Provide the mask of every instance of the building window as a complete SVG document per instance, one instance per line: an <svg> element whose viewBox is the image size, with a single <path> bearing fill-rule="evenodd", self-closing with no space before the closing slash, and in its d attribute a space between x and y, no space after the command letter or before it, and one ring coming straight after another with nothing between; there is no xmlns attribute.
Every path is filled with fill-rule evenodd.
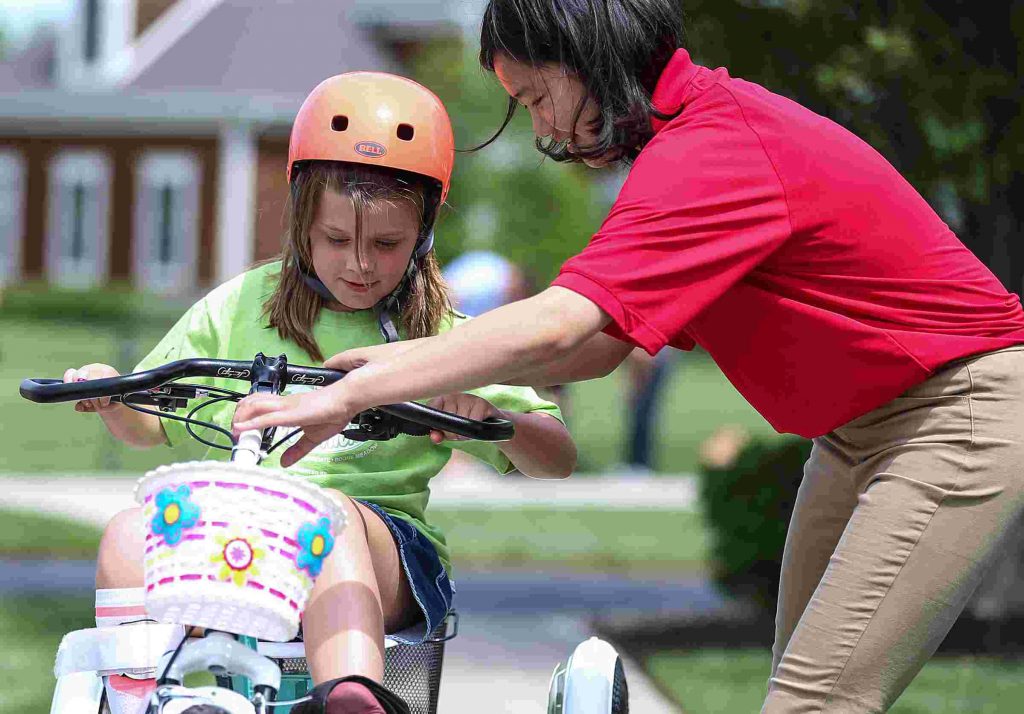
<svg viewBox="0 0 1024 714"><path fill-rule="evenodd" d="M52 281L70 287L87 287L98 284L106 276L109 244L110 201L112 168L109 157L101 151L85 150L65 150L56 154L51 162L49 173L49 206L47 232L47 270Z"/></svg>
<svg viewBox="0 0 1024 714"><path fill-rule="evenodd" d="M141 157L136 174L136 192L134 226L136 283L142 288L162 293L187 293L195 286L200 220L200 163L194 153L182 151L149 151Z"/></svg>
<svg viewBox="0 0 1024 714"><path fill-rule="evenodd" d="M24 236L24 208L25 162L20 152L9 150L0 150L0 284L16 280L20 274L22 251Z"/></svg>

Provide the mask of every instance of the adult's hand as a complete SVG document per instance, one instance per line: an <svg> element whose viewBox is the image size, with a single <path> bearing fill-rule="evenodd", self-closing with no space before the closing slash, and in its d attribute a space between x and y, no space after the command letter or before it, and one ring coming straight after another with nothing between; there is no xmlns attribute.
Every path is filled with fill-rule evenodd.
<svg viewBox="0 0 1024 714"><path fill-rule="evenodd" d="M300 427L303 431L301 438L281 455L281 466L288 467L301 459L318 445L345 429L358 410L349 406L341 381L325 388L309 392L285 396L262 394L249 395L239 402L234 415L232 429L236 438L243 431L285 426Z"/></svg>

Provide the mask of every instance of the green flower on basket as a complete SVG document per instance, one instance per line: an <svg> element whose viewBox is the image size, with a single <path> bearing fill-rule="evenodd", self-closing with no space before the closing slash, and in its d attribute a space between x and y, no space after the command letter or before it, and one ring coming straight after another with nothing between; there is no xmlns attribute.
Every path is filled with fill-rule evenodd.
<svg viewBox="0 0 1024 714"><path fill-rule="evenodd" d="M182 485L176 489L166 488L159 492L155 498L157 513L152 519L151 526L152 533L157 536L162 535L167 545L174 546L181 540L182 532L196 525L199 519L200 511L199 507L189 499L191 492L190 486Z"/></svg>
<svg viewBox="0 0 1024 714"><path fill-rule="evenodd" d="M330 531L330 522L328 518L322 516L317 523L307 523L301 526L297 538L300 548L296 561L298 568L306 570L312 578L318 576L321 571L324 559L329 555L333 548L335 540Z"/></svg>
<svg viewBox="0 0 1024 714"><path fill-rule="evenodd" d="M214 540L221 548L210 558L210 562L223 564L218 576L220 580L232 581L239 586L244 586L250 577L259 575L260 571L256 566L257 561L263 559L266 553L265 549L259 547L258 539L251 535L243 537L239 535L215 536Z"/></svg>

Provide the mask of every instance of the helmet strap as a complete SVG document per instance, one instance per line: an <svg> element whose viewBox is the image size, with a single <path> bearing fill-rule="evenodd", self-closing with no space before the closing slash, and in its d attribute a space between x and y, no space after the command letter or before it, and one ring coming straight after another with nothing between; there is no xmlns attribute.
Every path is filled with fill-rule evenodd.
<svg viewBox="0 0 1024 714"><path fill-rule="evenodd" d="M387 343L396 342L401 340L394 320L401 314L401 301L416 275L420 261L433 249L434 235L432 229L429 234L419 239L403 278L393 291L374 306L381 333ZM302 261L297 249L293 245L292 252L293 259L298 267L304 284L325 300L329 302L339 302L329 289L320 279L311 268Z"/></svg>
<svg viewBox="0 0 1024 714"><path fill-rule="evenodd" d="M434 247L434 232L432 228L425 236L421 236L418 240L403 278L393 292L376 304L375 309L377 313L379 328L386 343L397 342L400 338L395 321L401 313L401 301L412 284L418 270L420 261L424 259Z"/></svg>
<svg viewBox="0 0 1024 714"><path fill-rule="evenodd" d="M329 289L312 270L311 266L307 266L302 260L296 248L292 245L292 257L298 267L304 283L323 299L329 302L339 302Z"/></svg>

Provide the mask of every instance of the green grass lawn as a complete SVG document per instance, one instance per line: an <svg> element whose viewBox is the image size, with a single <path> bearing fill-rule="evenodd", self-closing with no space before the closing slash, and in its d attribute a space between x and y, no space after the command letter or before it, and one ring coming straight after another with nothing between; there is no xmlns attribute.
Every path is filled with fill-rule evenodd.
<svg viewBox="0 0 1024 714"><path fill-rule="evenodd" d="M54 684L53 671L55 653L62 637L66 632L91 626L94 620L93 594L72 597L38 594L10 597L0 597L0 639L3 643L0 656L0 714L35 714L49 711Z"/></svg>
<svg viewBox="0 0 1024 714"><path fill-rule="evenodd" d="M695 513L685 512L629 510L602 511L594 510L560 510L538 507L512 510L432 509L432 518L446 533L455 568L474 568L526 566L536 568L552 567L669 575L691 574L701 571L706 560L706 536L701 517Z"/></svg>
<svg viewBox="0 0 1024 714"><path fill-rule="evenodd" d="M89 525L28 511L0 509L0 558L80 559L90 560L95 558L100 538L100 530Z"/></svg>
<svg viewBox="0 0 1024 714"><path fill-rule="evenodd" d="M6 448L0 450L0 472L70 472L125 471L134 475L174 459L168 449L134 450L117 443L109 434L97 415L76 413L71 403L55 404L36 404L19 397L18 388L23 378L61 378L65 370L92 362L108 363L123 372L129 370L162 335L160 329L148 334L117 335L109 328L37 321L2 319L0 325L4 337L0 347L0 436Z"/></svg>
<svg viewBox="0 0 1024 714"><path fill-rule="evenodd" d="M713 650L709 651L669 651L652 656L644 664L650 675L679 702L687 714L707 714L759 712L764 696L771 659L769 651L740 650L736 651ZM937 658L930 661L891 709L892 714L981 714L1019 711L1024 697L1024 663L977 657Z"/></svg>
<svg viewBox="0 0 1024 714"><path fill-rule="evenodd" d="M65 369L93 362L109 363L123 372L129 370L156 343L167 326L155 324L142 333L119 334L110 327L0 318L0 330L4 335L0 350L0 437L12 447L0 450L0 472L100 472L123 471L135 475L162 463L191 459L203 451L199 448L172 451L162 448L140 451L128 448L112 440L96 415L74 413L71 404L39 405L20 398L17 387L25 377L61 377ZM705 355L698 353L680 354L659 407L660 436L655 452L655 468L669 474L696 470L698 445L722 423L738 423L761 435L774 433L767 424L740 396ZM581 472L600 472L623 460L627 411L625 396L626 376L621 370L606 378L569 387L569 425L579 446Z"/></svg>

